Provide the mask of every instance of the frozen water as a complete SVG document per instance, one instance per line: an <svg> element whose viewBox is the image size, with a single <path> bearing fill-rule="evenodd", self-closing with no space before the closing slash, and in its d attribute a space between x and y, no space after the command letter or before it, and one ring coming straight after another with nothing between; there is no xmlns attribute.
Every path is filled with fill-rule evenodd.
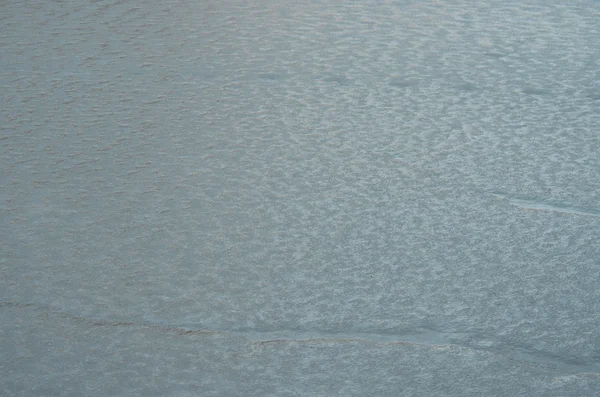
<svg viewBox="0 0 600 397"><path fill-rule="evenodd" d="M81 395L112 396L337 396L592 396L600 393L600 10L595 2L489 1L220 2L98 1L6 2L0 5L1 162L0 385L4 396Z"/></svg>

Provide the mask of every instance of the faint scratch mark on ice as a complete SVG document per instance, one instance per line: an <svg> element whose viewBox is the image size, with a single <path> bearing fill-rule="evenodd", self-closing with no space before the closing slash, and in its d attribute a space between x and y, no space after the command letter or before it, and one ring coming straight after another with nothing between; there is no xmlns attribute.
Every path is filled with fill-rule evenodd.
<svg viewBox="0 0 600 397"><path fill-rule="evenodd" d="M358 342L367 342L379 344L394 345L420 345L427 346L438 349L447 349L454 344L448 334L443 332L422 328L416 328L403 333L359 332L318 331L296 330L279 330L275 331L261 330L249 330L241 329L234 332L243 334L244 337L258 344L262 345L282 343L320 343L333 342L337 343Z"/></svg>
<svg viewBox="0 0 600 397"><path fill-rule="evenodd" d="M556 212L568 214L587 216L596 217L600 217L600 211L563 204L552 204L542 200L518 198L507 194L495 193L490 194L499 198L508 200L509 204L527 210L536 210Z"/></svg>
<svg viewBox="0 0 600 397"><path fill-rule="evenodd" d="M102 327L140 328L160 331L183 335L214 334L224 333L224 331L205 329L193 329L182 327L157 324L138 322L123 321L92 318L73 314L53 308L49 306L45 305L30 303L23 303L11 301L1 301L0 307L33 308L44 311L53 315L76 322L89 324L93 326Z"/></svg>
<svg viewBox="0 0 600 397"><path fill-rule="evenodd" d="M0 308L7 307L40 310L44 313L75 322L100 327L129 328L154 331L185 336L223 336L228 335L245 339L257 347L281 344L301 344L307 346L318 344L331 344L336 345L345 343L368 344L387 346L421 347L438 351L458 352L462 351L479 352L483 354L490 354L540 369L563 374L552 378L556 382L564 382L577 377L600 377L600 362L575 362L550 352L539 351L523 346L499 344L491 340L479 341L479 343L465 342L465 336L469 337L468 332L445 332L423 327L414 328L403 333L371 332L344 332L320 330L300 330L288 329L270 330L247 328L230 329L204 328L198 325L183 325L164 323L134 322L94 318L70 313L47 305L12 301L0 301Z"/></svg>
<svg viewBox="0 0 600 397"><path fill-rule="evenodd" d="M551 380L552 383L567 383L567 382L580 380L582 378L595 379L600 378L600 373L594 372L580 372L582 373L578 373L560 376L554 377Z"/></svg>

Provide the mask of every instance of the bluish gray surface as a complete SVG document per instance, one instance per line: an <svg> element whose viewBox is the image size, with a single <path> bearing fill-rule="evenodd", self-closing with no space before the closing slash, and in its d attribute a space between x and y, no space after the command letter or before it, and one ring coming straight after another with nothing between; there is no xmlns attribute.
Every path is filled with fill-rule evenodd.
<svg viewBox="0 0 600 397"><path fill-rule="evenodd" d="M600 10L596 1L294 1L90 1L5 2L0 3L0 137L1 141L0 394L9 396L591 396L600 394Z"/></svg>

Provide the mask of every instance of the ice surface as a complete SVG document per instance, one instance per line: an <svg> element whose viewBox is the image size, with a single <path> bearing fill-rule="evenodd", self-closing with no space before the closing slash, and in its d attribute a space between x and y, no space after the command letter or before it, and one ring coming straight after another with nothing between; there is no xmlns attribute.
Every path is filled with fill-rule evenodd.
<svg viewBox="0 0 600 397"><path fill-rule="evenodd" d="M600 13L594 2L489 1L221 2L72 1L68 2L6 2L0 6L0 137L1 163L0 394L11 396L73 395L120 396L337 396L594 396L600 392Z"/></svg>

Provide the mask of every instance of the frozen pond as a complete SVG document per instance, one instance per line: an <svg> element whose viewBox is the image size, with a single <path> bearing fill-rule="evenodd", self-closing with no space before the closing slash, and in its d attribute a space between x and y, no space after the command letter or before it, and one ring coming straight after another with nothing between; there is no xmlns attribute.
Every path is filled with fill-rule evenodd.
<svg viewBox="0 0 600 397"><path fill-rule="evenodd" d="M0 177L0 395L16 396L600 396L600 9L598 1L254 1L4 1L0 6L0 144L2 173Z"/></svg>

